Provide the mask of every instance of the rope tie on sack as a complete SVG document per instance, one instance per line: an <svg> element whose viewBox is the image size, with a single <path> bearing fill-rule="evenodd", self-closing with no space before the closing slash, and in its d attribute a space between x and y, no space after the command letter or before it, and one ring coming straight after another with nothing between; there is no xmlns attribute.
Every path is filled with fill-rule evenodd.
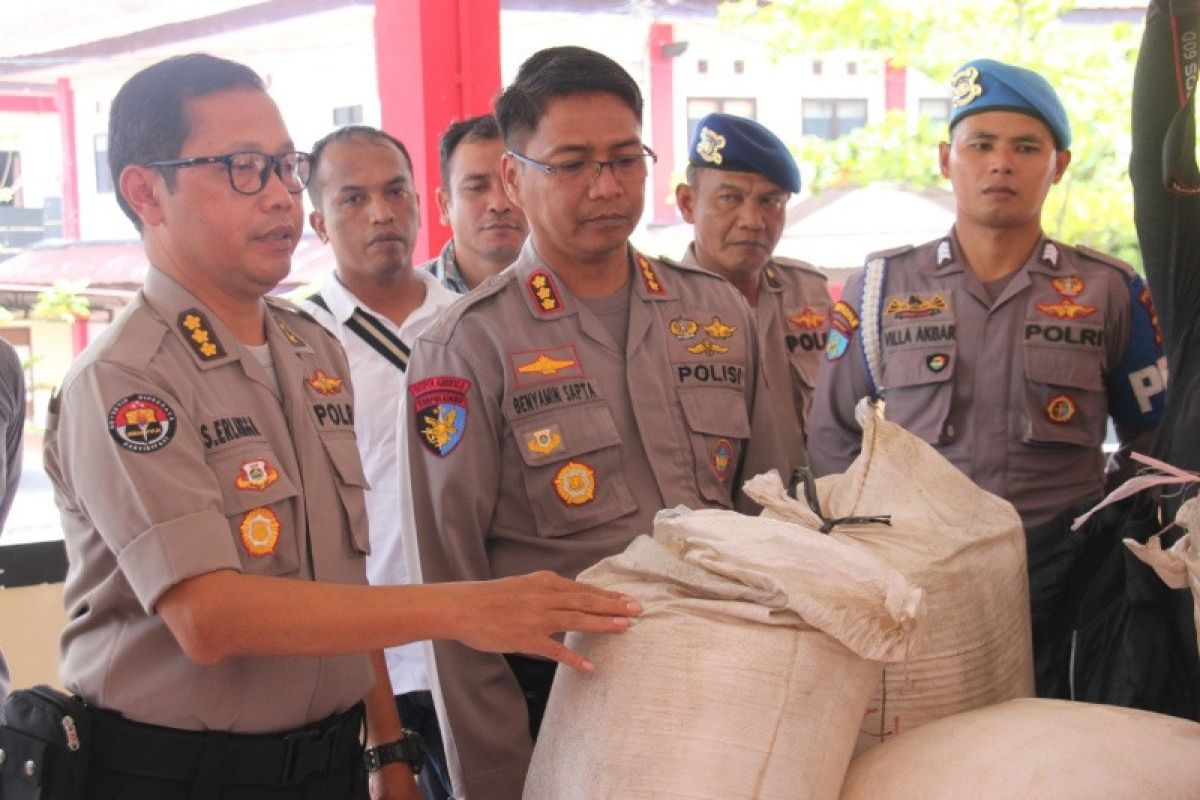
<svg viewBox="0 0 1200 800"><path fill-rule="evenodd" d="M828 517L821 509L813 475L811 469L807 467L798 467L793 470L788 492L791 497L798 500L797 489L802 482L805 489L805 499L809 507L818 517L822 522L819 529L822 534L829 534L838 525L856 525L879 524L891 526L891 515L850 516L838 518Z"/></svg>

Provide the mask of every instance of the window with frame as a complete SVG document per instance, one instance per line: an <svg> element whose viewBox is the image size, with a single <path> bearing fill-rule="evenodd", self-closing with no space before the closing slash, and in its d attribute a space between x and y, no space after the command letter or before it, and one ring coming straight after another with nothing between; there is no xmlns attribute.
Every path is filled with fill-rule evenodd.
<svg viewBox="0 0 1200 800"><path fill-rule="evenodd" d="M340 127L351 125L357 125L363 123L363 109L362 105L353 105L351 106L334 107L332 111L333 117L333 125Z"/></svg>
<svg viewBox="0 0 1200 800"><path fill-rule="evenodd" d="M867 103L866 99L836 98L802 100L802 131L804 135L813 136L825 139L836 139L866 125L867 119Z"/></svg>

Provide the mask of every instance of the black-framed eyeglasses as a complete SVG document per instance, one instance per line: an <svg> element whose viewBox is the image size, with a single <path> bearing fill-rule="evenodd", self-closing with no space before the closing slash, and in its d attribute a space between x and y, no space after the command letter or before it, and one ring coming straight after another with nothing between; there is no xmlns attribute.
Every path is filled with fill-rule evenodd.
<svg viewBox="0 0 1200 800"><path fill-rule="evenodd" d="M553 164L539 161L512 150L506 151L509 155L525 165L539 169L564 184L590 184L597 179L605 167L609 168L616 179L622 181L643 180L648 175L649 165L657 162L657 155L648 147L643 144L641 153L622 155L608 160L578 159Z"/></svg>
<svg viewBox="0 0 1200 800"><path fill-rule="evenodd" d="M252 151L241 151L218 156L197 157L149 162L143 166L159 168L178 168L209 164L224 164L232 187L236 192L246 195L256 195L265 188L272 172L276 173L289 193L297 194L303 191L310 177L312 158L308 153L293 151L275 155Z"/></svg>

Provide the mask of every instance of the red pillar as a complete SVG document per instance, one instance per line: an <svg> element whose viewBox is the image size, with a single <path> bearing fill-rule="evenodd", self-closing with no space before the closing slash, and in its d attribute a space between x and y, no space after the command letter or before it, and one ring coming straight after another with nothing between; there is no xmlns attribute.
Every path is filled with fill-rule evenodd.
<svg viewBox="0 0 1200 800"><path fill-rule="evenodd" d="M80 224L78 178L76 159L76 146L73 91L69 79L61 78L56 81L56 104L59 114L63 160L62 189L62 235L64 239L75 240L80 239Z"/></svg>
<svg viewBox="0 0 1200 800"><path fill-rule="evenodd" d="M906 67L896 65L890 60L886 63L885 82L885 108L888 112L895 110L903 112L906 108Z"/></svg>
<svg viewBox="0 0 1200 800"><path fill-rule="evenodd" d="M434 192L439 184L438 139L449 123L492 110L492 101L500 86L500 0L375 0L375 45L383 128L403 141L413 157L414 178L421 198L421 229L414 253L414 263L432 257L450 237L450 230L439 223Z"/></svg>
<svg viewBox="0 0 1200 800"><path fill-rule="evenodd" d="M649 96L652 148L660 156L652 176L652 222L665 224L677 221L676 207L671 198L671 177L674 167L674 155L677 144L674 140L674 124L673 57L664 53L664 46L673 41L673 25L655 22L650 26L648 46L650 81Z"/></svg>
<svg viewBox="0 0 1200 800"><path fill-rule="evenodd" d="M82 353L89 343L89 339L88 318L76 316L72 323L72 335L73 355L77 356Z"/></svg>

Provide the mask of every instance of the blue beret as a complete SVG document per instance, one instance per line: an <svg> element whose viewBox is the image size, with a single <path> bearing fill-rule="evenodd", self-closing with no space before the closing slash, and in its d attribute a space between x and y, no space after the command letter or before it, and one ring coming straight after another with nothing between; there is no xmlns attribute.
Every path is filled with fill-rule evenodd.
<svg viewBox="0 0 1200 800"><path fill-rule="evenodd" d="M758 173L784 189L793 193L799 192L801 186L799 170L786 145L774 134L756 121L723 113L711 113L699 120L689 147L689 162L694 165L713 169Z"/></svg>
<svg viewBox="0 0 1200 800"><path fill-rule="evenodd" d="M978 59L965 64L954 74L951 83L954 92L953 105L949 122L951 129L961 119L973 114L995 110L1014 111L1032 116L1046 123L1059 150L1070 148L1071 134L1067 114L1056 92L1044 78L1031 70L986 59Z"/></svg>

